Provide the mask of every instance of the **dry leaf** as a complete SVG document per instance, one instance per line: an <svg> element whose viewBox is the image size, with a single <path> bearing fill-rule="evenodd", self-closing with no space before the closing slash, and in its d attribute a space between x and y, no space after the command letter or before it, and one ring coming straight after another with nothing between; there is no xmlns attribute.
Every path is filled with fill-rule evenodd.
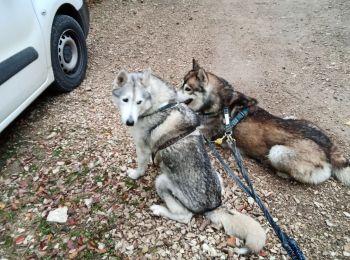
<svg viewBox="0 0 350 260"><path fill-rule="evenodd" d="M24 241L26 237L22 235L20 236L18 236L15 240L15 244L18 245L22 244Z"/></svg>
<svg viewBox="0 0 350 260"><path fill-rule="evenodd" d="M6 203L0 202L0 209L4 209L6 205L4 204Z"/></svg>
<svg viewBox="0 0 350 260"><path fill-rule="evenodd" d="M84 240L82 236L80 236L77 241L78 245L81 246L84 244Z"/></svg>
<svg viewBox="0 0 350 260"><path fill-rule="evenodd" d="M37 193L45 193L46 192L44 187L42 186L40 186L37 191Z"/></svg>
<svg viewBox="0 0 350 260"><path fill-rule="evenodd" d="M74 251L70 253L68 257L69 259L73 259L77 257L78 255L78 253L75 249Z"/></svg>
<svg viewBox="0 0 350 260"><path fill-rule="evenodd" d="M95 250L97 248L97 244L93 241L91 239L88 243L88 249L93 250Z"/></svg>
<svg viewBox="0 0 350 260"><path fill-rule="evenodd" d="M227 239L226 244L231 247L235 247L236 245L236 237L232 236L231 236Z"/></svg>
<svg viewBox="0 0 350 260"><path fill-rule="evenodd" d="M50 241L52 239L53 235L52 234L48 234L50 235L47 235L47 241Z"/></svg>
<svg viewBox="0 0 350 260"><path fill-rule="evenodd" d="M106 248L101 248L103 249L98 249L98 252L101 254L103 254L107 252Z"/></svg>
<svg viewBox="0 0 350 260"><path fill-rule="evenodd" d="M68 220L68 224L71 225L76 225L77 221L73 218L69 218Z"/></svg>
<svg viewBox="0 0 350 260"><path fill-rule="evenodd" d="M259 256L266 257L268 254L268 252L263 250L261 250L259 254Z"/></svg>

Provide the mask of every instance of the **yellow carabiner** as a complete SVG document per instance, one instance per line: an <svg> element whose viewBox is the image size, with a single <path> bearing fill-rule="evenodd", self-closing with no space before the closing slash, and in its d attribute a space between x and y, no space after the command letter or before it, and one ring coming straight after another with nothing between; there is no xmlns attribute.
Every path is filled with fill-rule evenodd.
<svg viewBox="0 0 350 260"><path fill-rule="evenodd" d="M224 140L226 136L221 137L223 138L219 138L214 141L214 143L218 145L222 145L223 141Z"/></svg>

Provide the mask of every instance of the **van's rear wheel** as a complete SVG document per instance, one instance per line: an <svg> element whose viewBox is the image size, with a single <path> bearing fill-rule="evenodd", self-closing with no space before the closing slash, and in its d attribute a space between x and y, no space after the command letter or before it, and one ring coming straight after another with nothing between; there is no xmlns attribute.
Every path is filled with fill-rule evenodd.
<svg viewBox="0 0 350 260"><path fill-rule="evenodd" d="M84 79L87 67L87 50L85 38L83 31L78 22L70 16L64 15L57 15L54 19L51 35L51 61L55 80L53 85L51 86L54 90L67 92L76 88Z"/></svg>

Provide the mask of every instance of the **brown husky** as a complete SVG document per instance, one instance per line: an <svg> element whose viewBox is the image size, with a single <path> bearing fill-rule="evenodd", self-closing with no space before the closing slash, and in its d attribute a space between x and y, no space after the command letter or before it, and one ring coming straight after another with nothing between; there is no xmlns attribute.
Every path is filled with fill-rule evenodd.
<svg viewBox="0 0 350 260"><path fill-rule="evenodd" d="M232 86L225 80L201 68L197 62L193 59L193 68L185 75L183 84L178 93L179 101L183 101L193 110L197 112L202 117L201 127L202 133L208 138L214 140L224 135L225 131L223 108L228 108L230 117L234 118L243 109L248 108L249 113L233 130L233 136L236 140L238 146L245 154L262 162L266 162L274 168L280 176L290 176L303 183L316 184L323 182L333 175L346 185L350 185L350 162L343 156L325 133L317 126L306 120L285 119L275 116L258 106L256 99L247 96L234 90Z"/></svg>

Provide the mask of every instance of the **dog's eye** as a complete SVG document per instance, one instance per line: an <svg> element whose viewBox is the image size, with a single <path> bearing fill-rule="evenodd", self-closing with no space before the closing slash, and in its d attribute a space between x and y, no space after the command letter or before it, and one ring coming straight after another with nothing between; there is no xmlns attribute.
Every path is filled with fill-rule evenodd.
<svg viewBox="0 0 350 260"><path fill-rule="evenodd" d="M143 102L141 100L137 102L137 105L139 105Z"/></svg>
<svg viewBox="0 0 350 260"><path fill-rule="evenodd" d="M121 100L124 102L128 102L128 98L125 98Z"/></svg>
<svg viewBox="0 0 350 260"><path fill-rule="evenodd" d="M185 91L189 92L190 90L191 92L191 88L187 87L185 87Z"/></svg>

